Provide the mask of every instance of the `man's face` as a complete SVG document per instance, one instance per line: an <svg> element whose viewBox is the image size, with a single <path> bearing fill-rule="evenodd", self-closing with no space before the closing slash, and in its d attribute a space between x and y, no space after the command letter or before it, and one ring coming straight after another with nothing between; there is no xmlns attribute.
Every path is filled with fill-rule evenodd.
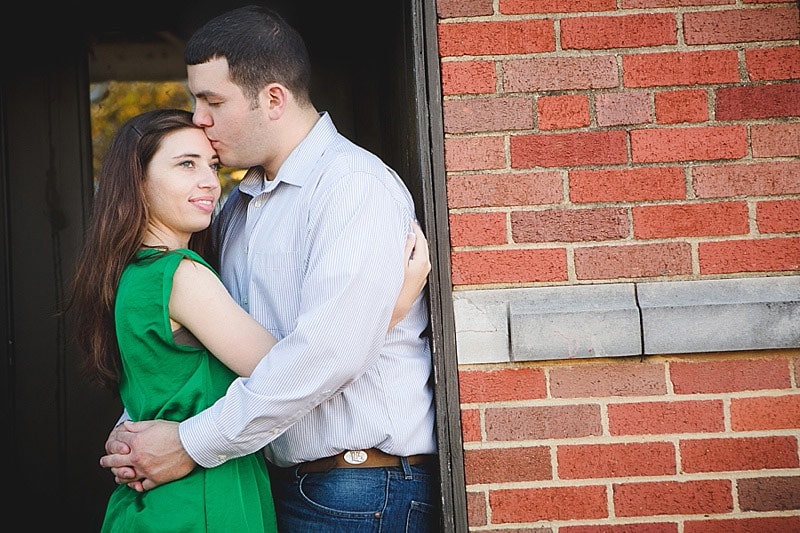
<svg viewBox="0 0 800 533"><path fill-rule="evenodd" d="M227 166L242 168L264 164L264 154L260 153L256 142L263 127L263 118L260 108L253 108L252 103L244 94L239 86L230 80L227 59L213 59L205 63L187 66L187 72L189 89L195 99L194 122L203 128L212 146L218 152L221 163Z"/></svg>

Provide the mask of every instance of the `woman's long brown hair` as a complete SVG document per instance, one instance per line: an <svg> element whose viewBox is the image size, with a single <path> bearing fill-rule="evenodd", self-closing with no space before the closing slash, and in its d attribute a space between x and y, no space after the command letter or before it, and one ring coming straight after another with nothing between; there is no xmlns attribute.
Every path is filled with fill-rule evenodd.
<svg viewBox="0 0 800 533"><path fill-rule="evenodd" d="M148 216L144 193L144 185L147 167L166 135L177 130L198 127L193 124L191 112L177 109L164 109L145 112L130 119L119 129L110 144L101 169L89 224L74 276L71 296L67 309L74 311L74 324L77 343L86 356L84 369L88 377L116 391L120 380L121 362L115 327L114 311L117 288L122 272L142 245L148 221Z"/></svg>

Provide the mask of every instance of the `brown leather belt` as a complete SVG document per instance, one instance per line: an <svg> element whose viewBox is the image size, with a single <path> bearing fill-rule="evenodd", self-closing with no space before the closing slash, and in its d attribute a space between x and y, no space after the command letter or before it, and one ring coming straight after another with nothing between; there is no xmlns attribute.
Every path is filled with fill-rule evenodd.
<svg viewBox="0 0 800 533"><path fill-rule="evenodd" d="M297 465L297 473L302 474L327 472L335 468L368 468L401 466L401 457L388 454L375 448L363 450L354 450L343 452L337 455L308 462ZM408 463L414 465L425 463L434 459L436 455L420 454L407 457Z"/></svg>

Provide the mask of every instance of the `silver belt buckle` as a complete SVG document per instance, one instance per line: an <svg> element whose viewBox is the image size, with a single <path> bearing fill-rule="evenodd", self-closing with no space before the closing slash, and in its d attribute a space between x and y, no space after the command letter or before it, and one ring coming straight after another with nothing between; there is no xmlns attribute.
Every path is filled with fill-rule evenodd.
<svg viewBox="0 0 800 533"><path fill-rule="evenodd" d="M368 456L367 452L363 450L351 450L346 452L343 456L344 460L349 464L356 465L364 463L367 460Z"/></svg>

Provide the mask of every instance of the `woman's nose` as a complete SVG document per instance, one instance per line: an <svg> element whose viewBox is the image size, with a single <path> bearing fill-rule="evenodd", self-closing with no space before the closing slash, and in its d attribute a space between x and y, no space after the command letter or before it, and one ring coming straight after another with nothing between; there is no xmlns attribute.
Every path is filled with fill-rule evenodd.
<svg viewBox="0 0 800 533"><path fill-rule="evenodd" d="M206 189L219 189L221 186L218 174L213 169L209 169L208 173L204 174L203 178L199 184L200 187Z"/></svg>

